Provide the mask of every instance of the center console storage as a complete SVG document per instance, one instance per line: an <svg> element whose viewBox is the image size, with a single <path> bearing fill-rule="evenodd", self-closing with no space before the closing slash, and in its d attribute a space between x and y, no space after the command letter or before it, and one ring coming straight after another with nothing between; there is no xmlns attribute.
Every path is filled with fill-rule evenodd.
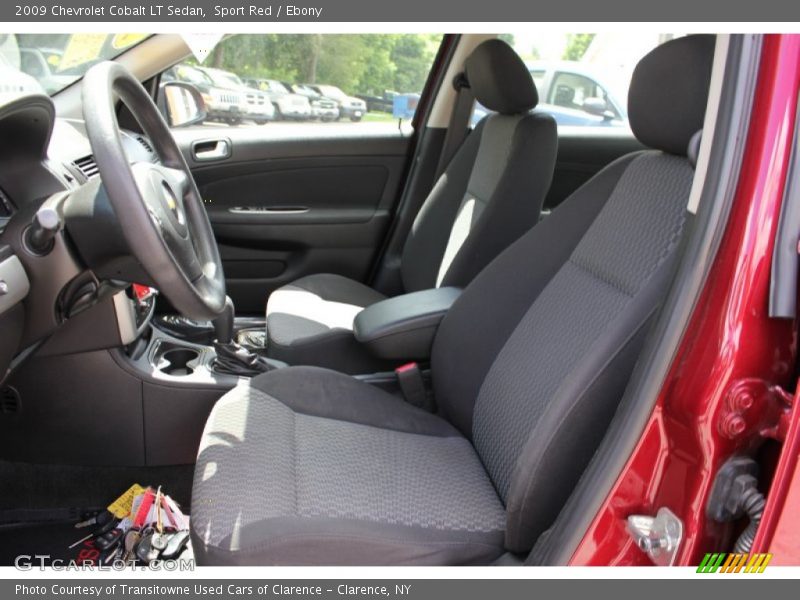
<svg viewBox="0 0 800 600"><path fill-rule="evenodd" d="M430 358L431 346L439 324L449 309L461 293L461 288L443 287L434 289L415 292L387 299L367 307L356 316L354 323L354 333L357 340L363 344L378 357L391 360L426 360Z"/></svg>

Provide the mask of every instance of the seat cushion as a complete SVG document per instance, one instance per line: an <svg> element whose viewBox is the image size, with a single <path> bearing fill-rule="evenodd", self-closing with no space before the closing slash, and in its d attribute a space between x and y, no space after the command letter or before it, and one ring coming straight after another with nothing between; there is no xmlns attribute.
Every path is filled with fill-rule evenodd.
<svg viewBox="0 0 800 600"><path fill-rule="evenodd" d="M374 357L356 341L353 335L353 320L362 309L384 299L384 295L356 281L334 274L315 274L297 280L274 291L268 299L266 315L267 319L267 350L270 357L295 365L308 365L321 366L347 373L365 373L390 368L388 364Z"/></svg>
<svg viewBox="0 0 800 600"><path fill-rule="evenodd" d="M272 564L368 565L373 564L487 564L502 555L506 513L471 443L443 419L416 408L379 389L342 374L313 367L291 367L262 375L226 394L215 407L206 426L196 467L192 504L192 536L198 563L219 565Z"/></svg>

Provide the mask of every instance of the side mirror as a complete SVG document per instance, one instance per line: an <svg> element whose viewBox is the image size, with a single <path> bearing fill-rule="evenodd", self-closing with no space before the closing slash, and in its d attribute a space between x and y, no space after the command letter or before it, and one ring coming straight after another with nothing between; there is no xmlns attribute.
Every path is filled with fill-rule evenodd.
<svg viewBox="0 0 800 600"><path fill-rule="evenodd" d="M183 82L173 81L162 84L161 89L159 107L167 122L170 127L183 127L203 123L207 116L206 106L201 94L194 86Z"/></svg>
<svg viewBox="0 0 800 600"><path fill-rule="evenodd" d="M582 105L582 109L589 114L602 117L605 119L609 119L613 118L613 113L609 110L608 105L605 99L596 97L591 97L585 99Z"/></svg>

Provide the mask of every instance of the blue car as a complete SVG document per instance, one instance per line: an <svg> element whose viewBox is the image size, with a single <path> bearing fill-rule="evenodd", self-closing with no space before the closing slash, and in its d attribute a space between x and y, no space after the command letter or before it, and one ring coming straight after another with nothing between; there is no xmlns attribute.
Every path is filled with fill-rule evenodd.
<svg viewBox="0 0 800 600"><path fill-rule="evenodd" d="M528 64L529 70L538 89L540 102L535 110L551 114L559 126L590 126L623 127L628 125L625 103L618 101L601 80L581 63L577 62L564 61L562 62L537 62ZM477 102L470 122L473 127L490 112Z"/></svg>

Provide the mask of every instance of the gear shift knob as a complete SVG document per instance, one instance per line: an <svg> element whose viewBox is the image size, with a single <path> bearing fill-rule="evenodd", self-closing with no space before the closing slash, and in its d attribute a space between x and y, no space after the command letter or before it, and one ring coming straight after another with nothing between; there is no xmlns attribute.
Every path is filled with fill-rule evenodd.
<svg viewBox="0 0 800 600"><path fill-rule="evenodd" d="M226 296L225 306L219 316L212 321L215 332L216 341L222 344L230 344L233 338L235 309L231 298Z"/></svg>
<svg viewBox="0 0 800 600"><path fill-rule="evenodd" d="M230 298L226 297L225 307L218 317L212 321L216 338L214 345L216 356L213 361L212 368L215 372L240 376L251 377L275 368L266 359L236 343L233 339L234 331L234 305Z"/></svg>

